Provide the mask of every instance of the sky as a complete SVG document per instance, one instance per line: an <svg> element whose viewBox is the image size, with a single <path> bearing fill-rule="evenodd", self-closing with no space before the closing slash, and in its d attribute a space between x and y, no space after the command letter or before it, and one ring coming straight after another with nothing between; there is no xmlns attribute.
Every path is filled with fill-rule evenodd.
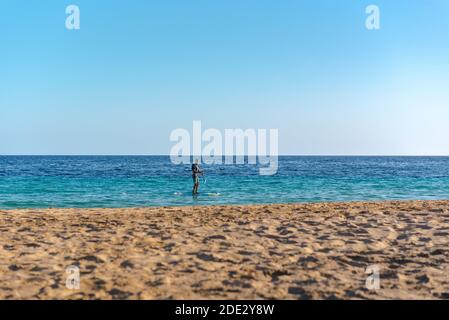
<svg viewBox="0 0 449 320"><path fill-rule="evenodd" d="M201 120L203 128L279 129L279 154L294 155L449 155L449 1L445 0L182 0L117 1L90 0L0 0L0 154L96 154L168 154L174 143L169 140L170 133L179 127L192 131L192 121ZM65 8L71 4L79 5L80 13L80 30L67 30ZM380 30L367 30L365 8L372 3L380 8Z"/></svg>

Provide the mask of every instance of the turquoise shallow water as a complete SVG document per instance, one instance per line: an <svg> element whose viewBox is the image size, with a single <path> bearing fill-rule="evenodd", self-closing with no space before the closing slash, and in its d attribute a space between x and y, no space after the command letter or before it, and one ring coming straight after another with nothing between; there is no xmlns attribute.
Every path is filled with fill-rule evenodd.
<svg viewBox="0 0 449 320"><path fill-rule="evenodd" d="M271 176L259 176L257 166L247 164L243 165L222 165L202 166L206 173L206 181L201 180L200 193L199 197L192 197L191 192L192 182L189 165L172 165L168 156L0 156L0 209L60 207L132 207L139 206L244 204L366 200L409 199L449 199L449 157L280 157L278 174Z"/></svg>

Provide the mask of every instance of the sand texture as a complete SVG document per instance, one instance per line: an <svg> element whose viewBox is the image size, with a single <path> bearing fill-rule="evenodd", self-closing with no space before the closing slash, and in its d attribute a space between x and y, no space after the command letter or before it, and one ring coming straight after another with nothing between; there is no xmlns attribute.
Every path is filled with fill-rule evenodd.
<svg viewBox="0 0 449 320"><path fill-rule="evenodd" d="M90 209L0 210L0 298L5 299L334 299L449 299L449 201L420 201L398 202L369 202L203 207L179 207L112 209ZM71 265L78 266L80 273L80 289L66 288L66 268ZM379 290L366 288L366 268L373 265L380 269Z"/></svg>

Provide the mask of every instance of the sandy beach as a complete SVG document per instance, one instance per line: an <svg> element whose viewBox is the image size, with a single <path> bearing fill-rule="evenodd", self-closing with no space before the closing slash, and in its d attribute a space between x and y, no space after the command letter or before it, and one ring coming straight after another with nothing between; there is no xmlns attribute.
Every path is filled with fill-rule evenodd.
<svg viewBox="0 0 449 320"><path fill-rule="evenodd" d="M336 299L449 299L449 201L363 202L238 206L171 207L116 209L60 209L0 210L0 298L5 299ZM66 289L66 268L72 265L80 268L80 289ZM365 273L367 266L378 266L380 273L380 289L367 289L365 282L369 274Z"/></svg>

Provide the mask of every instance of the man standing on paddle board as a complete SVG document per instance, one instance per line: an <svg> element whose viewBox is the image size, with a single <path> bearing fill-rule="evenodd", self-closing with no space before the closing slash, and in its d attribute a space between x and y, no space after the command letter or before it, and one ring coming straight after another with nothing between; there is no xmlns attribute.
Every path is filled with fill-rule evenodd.
<svg viewBox="0 0 449 320"><path fill-rule="evenodd" d="M194 164L192 164L192 176L194 185L193 186L192 194L198 194L199 180L199 175L203 175L204 174L200 167L198 163L198 159L196 159Z"/></svg>

